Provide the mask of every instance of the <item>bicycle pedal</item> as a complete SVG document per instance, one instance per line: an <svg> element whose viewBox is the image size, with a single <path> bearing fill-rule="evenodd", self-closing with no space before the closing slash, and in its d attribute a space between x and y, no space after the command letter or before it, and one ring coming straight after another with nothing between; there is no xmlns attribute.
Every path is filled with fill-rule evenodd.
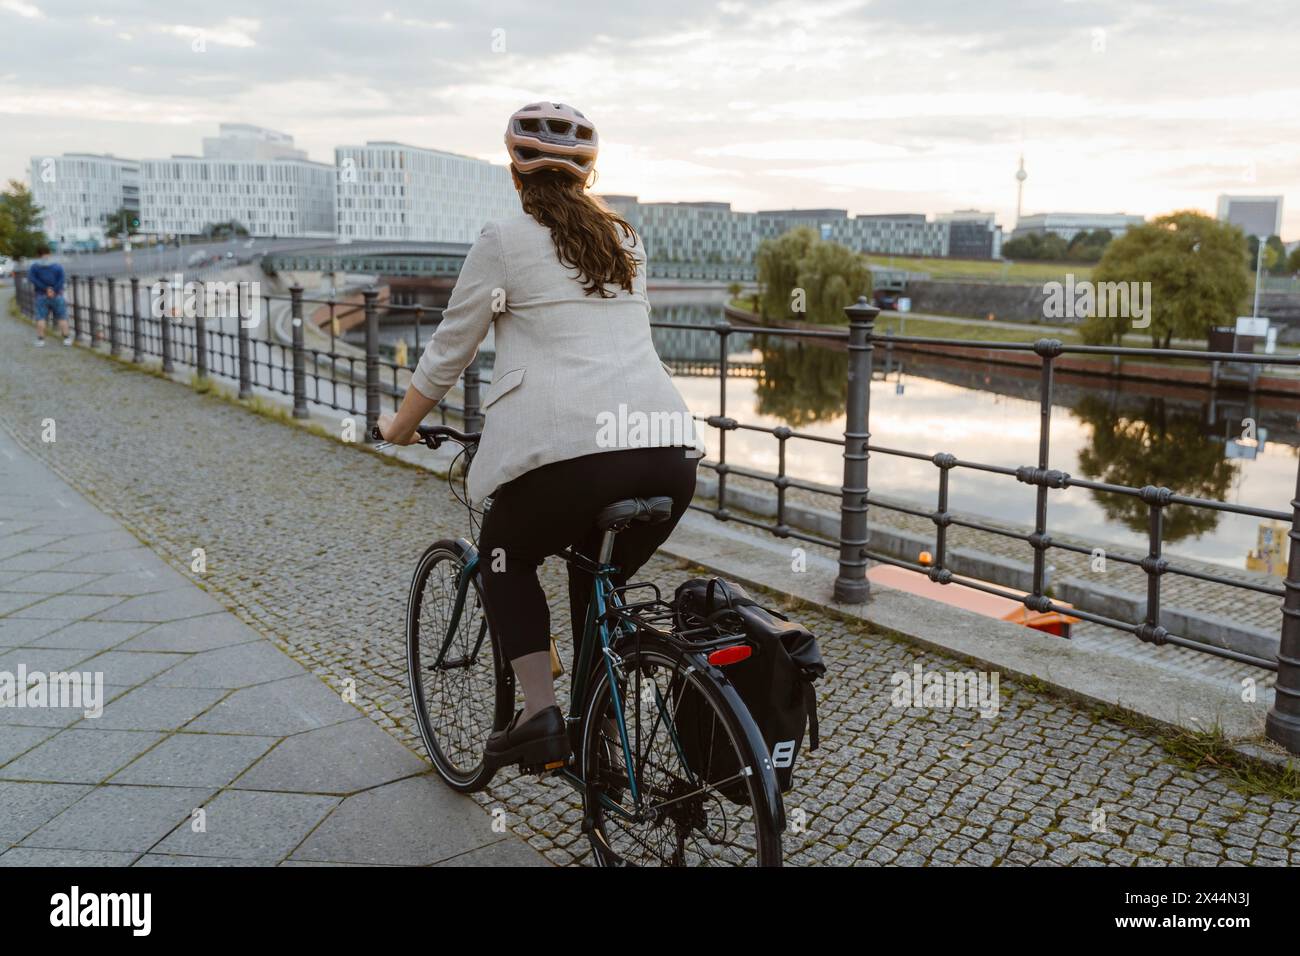
<svg viewBox="0 0 1300 956"><path fill-rule="evenodd" d="M557 760L539 764L519 764L520 773L541 775L563 769L567 764L568 760Z"/></svg>

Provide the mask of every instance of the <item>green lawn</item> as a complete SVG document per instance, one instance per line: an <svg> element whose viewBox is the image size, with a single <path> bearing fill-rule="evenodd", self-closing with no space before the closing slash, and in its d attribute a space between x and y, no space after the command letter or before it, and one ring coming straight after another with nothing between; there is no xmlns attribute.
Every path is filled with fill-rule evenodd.
<svg viewBox="0 0 1300 956"><path fill-rule="evenodd" d="M868 255L869 264L883 268L904 269L910 272L928 273L933 279L977 279L987 281L1028 282L1063 281L1066 273L1072 273L1077 281L1091 277L1092 265L1086 263L1068 264L1063 263L1009 262L990 260L975 260L896 257L877 255Z"/></svg>
<svg viewBox="0 0 1300 956"><path fill-rule="evenodd" d="M897 312L882 311L876 320L875 329L881 335L891 331L897 335L954 339L973 342L1032 342L1045 337L1056 338L1067 344L1085 344L1074 329L1054 330L1030 323L983 324L976 322L959 323L914 316L903 317ZM1122 345L1129 347L1146 348L1151 346L1150 337L1139 333L1133 333L1124 337ZM1176 341L1170 352L1180 349L1204 350L1206 342ZM730 302L733 308L750 312L750 299L737 299ZM1293 346L1280 345L1277 350L1278 355L1297 354ZM1261 343L1255 351L1262 353L1263 347ZM825 326L825 328L846 328L841 326ZM760 323L759 317L755 315L755 325Z"/></svg>

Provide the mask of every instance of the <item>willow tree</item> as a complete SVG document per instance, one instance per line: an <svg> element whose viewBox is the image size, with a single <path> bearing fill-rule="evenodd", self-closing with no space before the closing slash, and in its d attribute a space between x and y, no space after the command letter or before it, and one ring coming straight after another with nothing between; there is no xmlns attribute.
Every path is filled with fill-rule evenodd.
<svg viewBox="0 0 1300 956"><path fill-rule="evenodd" d="M872 287L870 269L865 256L837 243L820 239L811 228L802 227L786 233L779 238L766 240L761 244L756 258L762 294L762 315L779 318L792 317L817 323L834 324L847 322L843 309L862 295L869 295Z"/></svg>

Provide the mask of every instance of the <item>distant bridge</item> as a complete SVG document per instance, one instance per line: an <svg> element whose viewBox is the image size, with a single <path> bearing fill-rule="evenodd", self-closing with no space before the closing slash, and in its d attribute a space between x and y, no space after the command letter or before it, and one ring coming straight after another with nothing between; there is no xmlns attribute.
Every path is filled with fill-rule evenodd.
<svg viewBox="0 0 1300 956"><path fill-rule="evenodd" d="M363 242L359 243L332 243L313 247L271 252L262 258L262 269L269 274L289 271L368 274L391 277L454 278L458 275L470 246L464 243ZM648 266L648 278L664 280L689 280L719 282L752 282L756 280L756 270L753 264L657 262L651 261Z"/></svg>

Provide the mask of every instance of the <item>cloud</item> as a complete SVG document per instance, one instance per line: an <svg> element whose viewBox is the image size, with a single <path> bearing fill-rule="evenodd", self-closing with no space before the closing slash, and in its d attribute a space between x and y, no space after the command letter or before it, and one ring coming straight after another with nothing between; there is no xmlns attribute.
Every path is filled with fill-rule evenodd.
<svg viewBox="0 0 1300 956"><path fill-rule="evenodd" d="M43 13L36 5L20 0L0 0L0 10L2 10L13 13L21 17L31 19L39 19L44 17Z"/></svg>
<svg viewBox="0 0 1300 956"><path fill-rule="evenodd" d="M204 45L208 42L221 46L244 48L256 46L256 42L252 35L260 29L260 21L254 19L232 18L212 27L201 27L179 24L153 26L153 32L175 35Z"/></svg>
<svg viewBox="0 0 1300 956"><path fill-rule="evenodd" d="M221 120L252 122L290 131L315 159L331 161L334 145L389 138L504 161L500 135L507 114L530 99L551 98L574 103L597 122L604 145L601 188L661 199L717 199L743 209L830 205L862 212L985 206L1012 224L1015 158L1023 151L1031 174L1024 191L1026 207L1154 213L1188 205L1212 209L1216 192L1243 190L1240 170L1252 167L1257 191L1297 194L1300 74L1291 32L1220 0L1184 0L1175 9L1120 0L1046 4L1038 0L826 0L658 0L647 3L389 0L369 9L350 0L223 0L216 15L210 2L121 0L108 12L99 0L66 0L46 13L24 0L0 0L6 19L0 32L1 178L24 175L30 155L78 149L147 156L193 153ZM1299 196L1287 205L1288 238L1300 236Z"/></svg>

